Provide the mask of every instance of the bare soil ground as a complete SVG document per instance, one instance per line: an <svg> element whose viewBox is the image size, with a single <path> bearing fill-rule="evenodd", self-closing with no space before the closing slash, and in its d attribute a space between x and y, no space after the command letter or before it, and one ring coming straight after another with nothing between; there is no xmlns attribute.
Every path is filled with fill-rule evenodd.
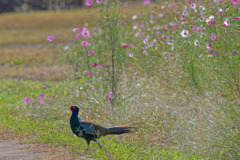
<svg viewBox="0 0 240 160"><path fill-rule="evenodd" d="M26 137L20 137L15 134L17 133L13 133L7 130L4 131L0 131L0 160L74 160L75 158L68 154L68 155L62 150L58 148L54 147L49 147L48 145L40 144L30 144L22 143L26 141Z"/></svg>

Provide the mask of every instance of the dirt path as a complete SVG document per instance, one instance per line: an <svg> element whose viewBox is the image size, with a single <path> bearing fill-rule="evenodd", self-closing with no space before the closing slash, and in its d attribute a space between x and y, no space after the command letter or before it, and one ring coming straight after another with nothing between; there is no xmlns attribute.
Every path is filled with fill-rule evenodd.
<svg viewBox="0 0 240 160"><path fill-rule="evenodd" d="M41 146L43 145L29 144L20 144L20 141L14 140L1 140L0 138L0 160L71 160L75 159L64 154L64 152L51 150L50 151L48 147Z"/></svg>
<svg viewBox="0 0 240 160"><path fill-rule="evenodd" d="M40 157L42 157L46 154L42 151L38 151L35 147L32 147L32 145L20 144L16 141L14 141L0 140L0 160L32 160L43 159Z"/></svg>

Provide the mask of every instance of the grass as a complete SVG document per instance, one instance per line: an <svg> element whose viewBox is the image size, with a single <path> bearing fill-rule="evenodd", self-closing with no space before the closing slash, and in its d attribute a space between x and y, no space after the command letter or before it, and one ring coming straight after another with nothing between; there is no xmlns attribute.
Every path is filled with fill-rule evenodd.
<svg viewBox="0 0 240 160"><path fill-rule="evenodd" d="M73 10L61 12L34 12L18 14L0 14L0 35L1 54L0 65L0 110L1 132L9 134L10 138L21 138L24 143L44 144L52 148L62 151L66 159L80 158L93 159L196 159L239 159L239 121L237 117L240 113L238 106L239 102L235 94L230 94L226 84L222 87L218 84L217 88L226 88L226 94L221 97L219 90L209 89L215 87L201 83L201 89L207 89L200 95L198 89L194 88L192 77L186 73L183 66L178 62L174 51L170 51L164 40L159 40L156 45L160 50L149 49L150 56L146 57L141 55L142 39L134 39L134 59L128 58L126 67L119 81L119 86L115 97L117 106L107 102L107 97L109 84L99 77L93 77L91 84L88 78L82 78L77 82L73 80L73 71L70 65L62 61L59 48L53 48L54 44L47 45L46 38L48 34L56 35L55 45L60 42L63 47L66 42L73 42L72 28L82 26L88 23L90 29L93 23L84 10ZM133 124L137 129L135 133L116 136L110 136L102 137L99 141L104 146L101 151L96 144L92 142L89 153L85 151L87 146L84 140L74 136L70 129L69 120L71 114L68 109L72 104L80 107L80 117L86 120L93 121L106 127L124 124ZM167 5L167 9L163 10L158 6L150 6L149 8L135 7L123 9L127 28L122 36L128 38L136 33L132 31L130 16L140 11L150 14L152 9L159 10L167 15L166 19L159 20L162 24L170 21L174 15L170 11L171 6ZM195 65L185 67L194 74L193 79L202 76L197 74L201 67L191 70ZM46 104L40 104L37 96L41 93L45 93ZM102 54L96 55L94 60L105 63L109 61L102 58ZM23 99L27 96L31 97L31 101L28 105L23 103ZM148 20L146 15L139 19L139 24ZM173 32L161 30L161 34L169 34L174 37ZM192 46L182 41L178 46ZM96 52L103 51L107 47L103 45ZM190 48L188 52L193 52L197 56L197 51ZM196 66L205 66L197 61ZM47 86L47 91L43 90L41 86ZM99 39L101 45L107 43ZM96 10L92 10L92 15L96 14ZM192 58L187 53L186 58ZM126 42L133 40L127 38ZM210 76L215 72L209 72ZM53 97L52 101L47 99Z"/></svg>

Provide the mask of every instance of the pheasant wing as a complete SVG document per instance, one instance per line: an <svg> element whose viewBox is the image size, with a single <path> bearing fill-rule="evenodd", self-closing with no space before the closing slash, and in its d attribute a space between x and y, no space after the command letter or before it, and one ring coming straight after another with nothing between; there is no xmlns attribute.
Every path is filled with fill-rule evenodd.
<svg viewBox="0 0 240 160"><path fill-rule="evenodd" d="M92 122L88 121L80 121L80 126L84 128L84 130L87 134L96 135L105 135L106 131L107 133L107 128L105 128Z"/></svg>

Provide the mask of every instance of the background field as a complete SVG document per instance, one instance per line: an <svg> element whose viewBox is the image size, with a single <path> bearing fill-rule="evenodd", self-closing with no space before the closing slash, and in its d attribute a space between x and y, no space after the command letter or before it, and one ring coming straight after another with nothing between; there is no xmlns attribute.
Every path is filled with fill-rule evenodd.
<svg viewBox="0 0 240 160"><path fill-rule="evenodd" d="M71 29L83 26L93 30L96 25L91 16L98 13L98 9L90 9L91 15L84 9L73 10L57 12L49 11L30 12L21 14L11 13L0 15L0 75L0 118L1 136L10 139L20 139L24 143L45 144L62 157L75 159L236 159L240 158L239 147L239 121L236 117L240 114L238 96L235 92L227 90L223 93L203 85L201 89L207 89L203 94L195 87L170 50L163 41L159 40L158 45L162 57L158 60L146 59L146 64L140 65L141 56L138 60L127 58L122 76L119 81L119 87L117 91L117 103L113 105L107 102L106 90L109 82L102 83L102 78L95 78L92 83L86 79L78 81L74 79L74 71L70 63L66 63L63 54L65 46L73 47L75 36ZM107 127L124 124L132 124L137 128L135 133L118 136L109 136L101 138L99 142L104 146L101 151L94 142L90 147L90 151L86 152L87 145L84 140L74 136L70 129L69 120L71 114L68 108L72 105L80 106L80 113L79 117ZM123 19L130 23L133 15L139 12L148 13L155 10L165 14L165 18L157 22L163 25L178 16L171 9L172 3L168 3L154 4L148 6L136 5L120 8ZM40 104L38 98L39 93L45 93L46 104ZM51 44L46 39L49 34L55 35L55 39ZM24 97L31 97L31 103L27 104L23 103ZM129 35L131 28L122 35ZM46 91L41 87L47 86ZM163 4L166 9L161 9ZM178 4L180 8L184 4ZM49 100L50 96L54 99Z"/></svg>

